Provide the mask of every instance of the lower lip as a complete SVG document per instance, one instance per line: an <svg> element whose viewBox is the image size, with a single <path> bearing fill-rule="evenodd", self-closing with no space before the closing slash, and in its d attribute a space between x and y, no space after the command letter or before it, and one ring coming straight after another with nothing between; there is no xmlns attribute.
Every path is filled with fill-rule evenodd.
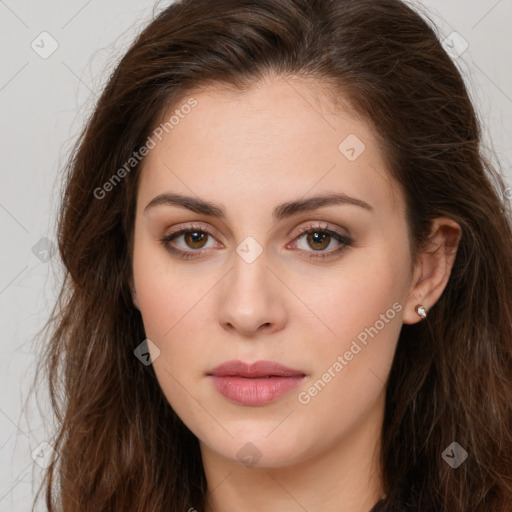
<svg viewBox="0 0 512 512"><path fill-rule="evenodd" d="M213 384L219 393L228 399L240 405L255 406L263 405L271 402L290 391L299 385L304 378L303 376L291 377L248 378L233 376L210 376Z"/></svg>

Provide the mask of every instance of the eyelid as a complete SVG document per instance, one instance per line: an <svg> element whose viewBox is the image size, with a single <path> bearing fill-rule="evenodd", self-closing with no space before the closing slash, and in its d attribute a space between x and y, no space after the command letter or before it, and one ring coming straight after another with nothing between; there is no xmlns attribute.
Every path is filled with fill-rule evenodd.
<svg viewBox="0 0 512 512"><path fill-rule="evenodd" d="M292 237L292 240L301 235L309 229L315 229L328 231L332 231L348 239L351 238L347 229L345 234L337 232L340 229L344 229L337 226L330 227L330 223L323 221L310 221L305 224L303 224L289 232L287 236ZM169 237L182 231L196 230L203 231L216 238L220 238L216 229L211 227L193 223L190 224L184 223L178 225L169 233L163 236L165 237Z"/></svg>
<svg viewBox="0 0 512 512"><path fill-rule="evenodd" d="M173 230L161 238L168 238L178 234L183 234L183 232L194 231L194 230L204 232L213 237L219 238L217 231L213 228L209 226L201 225L197 223L192 223L188 224L184 223L173 228Z"/></svg>
<svg viewBox="0 0 512 512"><path fill-rule="evenodd" d="M338 243L339 247L335 249L318 251L310 250L311 251L300 250L297 252L306 254L305 258L309 260L321 260L330 258L334 258L339 255L354 244L354 240L350 235L341 233L338 228L330 228L328 223L324 222L311 222L298 228L298 232L290 243L285 247L288 247L292 244L296 244L298 239L300 239L309 233L313 233L316 231L327 233L330 237L335 239Z"/></svg>
<svg viewBox="0 0 512 512"><path fill-rule="evenodd" d="M311 221L303 224L296 228L289 235L294 241L296 237L301 235L310 230L314 230L315 229L335 233L348 239L351 237L348 233L344 234L340 232L341 228L338 226L332 225L328 222L324 221ZM343 231L347 231L346 229Z"/></svg>
<svg viewBox="0 0 512 512"><path fill-rule="evenodd" d="M320 221L310 221L310 222L295 229L292 241L285 246L296 243L297 239L301 238L309 232L316 230L323 232L334 238L341 246L336 249L332 249L327 251L307 251L298 249L298 252L304 252L311 255L304 257L307 259L322 259L336 256L354 243L351 235L339 233L340 227L329 228L329 223ZM162 236L160 241L167 250L186 259L200 258L202 253L212 248L183 250L169 245L173 238L178 238L189 232L197 231L205 233L209 236L217 239L216 230L194 223L189 224L179 225L170 233ZM191 256L195 254L199 256Z"/></svg>

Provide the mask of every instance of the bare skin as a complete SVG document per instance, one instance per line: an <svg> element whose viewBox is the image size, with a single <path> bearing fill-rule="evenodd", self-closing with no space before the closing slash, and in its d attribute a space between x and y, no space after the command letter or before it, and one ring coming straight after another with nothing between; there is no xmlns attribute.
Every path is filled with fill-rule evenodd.
<svg viewBox="0 0 512 512"><path fill-rule="evenodd" d="M413 267L409 247L404 200L389 173L368 125L332 108L319 89L294 80L271 79L242 94L209 88L190 95L199 102L146 157L138 191L135 227L133 299L142 316L147 336L161 351L153 363L160 386L172 407L199 440L208 486L206 501L208 512L242 510L246 512L280 511L367 512L384 495L379 465L380 435L385 405L385 387L402 325L422 321L414 308L419 303L431 308L442 294L450 274L460 236L460 226L450 219L441 217L434 222L435 240ZM222 362L234 359L249 362L268 359L302 371L306 376L298 387L266 405L250 406L230 402L213 387L207 373ZM335 192L369 203L371 210L354 204L331 204L275 220L271 213L279 204ZM164 193L180 194L211 202L225 210L225 218L198 213L179 205L164 204L144 209L157 196ZM193 224L191 231L206 230L202 238L181 234L167 244L192 256L186 260L166 249L159 239ZM340 142L353 133L366 148L351 151L357 139L339 149ZM241 246L254 255L258 244L262 252L250 263L236 249ZM314 226L323 238L299 233L301 227ZM350 238L346 246L324 230ZM248 452L250 463L240 455Z"/></svg>

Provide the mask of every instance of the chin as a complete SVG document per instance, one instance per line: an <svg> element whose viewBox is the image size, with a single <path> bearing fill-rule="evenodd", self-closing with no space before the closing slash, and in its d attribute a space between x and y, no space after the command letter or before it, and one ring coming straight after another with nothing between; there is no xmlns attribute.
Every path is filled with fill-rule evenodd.
<svg viewBox="0 0 512 512"><path fill-rule="evenodd" d="M290 436L289 431L283 432L282 436L275 436L271 439L263 434L261 429L254 429L254 435L247 431L244 435L234 435L233 438L225 439L223 444L211 439L206 443L210 449L226 459L249 468L274 468L285 467L299 462L306 456L303 451L299 452L297 448L303 444L294 436Z"/></svg>

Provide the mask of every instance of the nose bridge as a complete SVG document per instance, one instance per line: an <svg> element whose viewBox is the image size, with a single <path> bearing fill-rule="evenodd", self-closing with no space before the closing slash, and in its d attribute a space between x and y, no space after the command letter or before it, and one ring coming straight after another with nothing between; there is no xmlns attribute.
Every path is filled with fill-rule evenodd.
<svg viewBox="0 0 512 512"><path fill-rule="evenodd" d="M269 287L268 273L271 273L268 267L269 262L268 253L254 238L249 236L244 239L236 248L236 253L233 263L234 267L230 277L230 283L231 291L246 308L248 304L257 305L257 301L265 297L268 303L273 292Z"/></svg>
<svg viewBox="0 0 512 512"><path fill-rule="evenodd" d="M219 308L220 308L219 321L224 327L229 326L247 334L255 331L262 325L272 326L273 330L281 328L286 316L283 300L273 278L273 273L269 265L268 253L254 237L248 236L237 245L233 260L233 268L226 280L223 287Z"/></svg>

